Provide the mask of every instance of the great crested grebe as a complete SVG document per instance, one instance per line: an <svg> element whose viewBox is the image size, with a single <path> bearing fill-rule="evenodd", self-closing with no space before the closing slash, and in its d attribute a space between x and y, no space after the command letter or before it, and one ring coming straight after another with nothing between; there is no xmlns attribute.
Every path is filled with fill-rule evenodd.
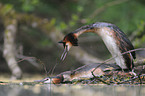
<svg viewBox="0 0 145 96"><path fill-rule="evenodd" d="M111 53L115 60L117 65L118 65L123 69L129 69L131 72L134 66L133 59L136 59L135 52L133 52L121 55L123 54L121 53L131 50L135 49L134 48L132 44L125 34L115 25L110 23L101 22L97 22L92 24L83 26L76 30L66 35L63 40L58 43L62 43L64 47L64 51L61 57L61 60L65 60L63 59L65 58L67 53L71 47L72 46L78 46L78 40L77 38L82 34L86 32L92 32L97 34L101 37L110 53Z"/></svg>
<svg viewBox="0 0 145 96"><path fill-rule="evenodd" d="M59 75L52 77L48 77L41 80L35 80L35 82L50 83L55 84L57 84L62 83L64 79L63 76L64 75Z"/></svg>
<svg viewBox="0 0 145 96"><path fill-rule="evenodd" d="M80 67L74 70L68 71L63 72L57 75L52 77L48 77L41 80L35 80L35 82L49 83L53 84L57 84L67 82L72 82L74 80L84 80L95 77L92 75L92 71L99 65L101 64L99 63L94 63L92 64L88 64ZM107 75L105 76L110 76L113 72L114 71L121 70L119 66L115 64L104 64L100 66L94 71L94 75L99 77L102 76ZM119 74L122 72L116 72ZM127 73L123 72L125 73L123 74L129 74Z"/></svg>

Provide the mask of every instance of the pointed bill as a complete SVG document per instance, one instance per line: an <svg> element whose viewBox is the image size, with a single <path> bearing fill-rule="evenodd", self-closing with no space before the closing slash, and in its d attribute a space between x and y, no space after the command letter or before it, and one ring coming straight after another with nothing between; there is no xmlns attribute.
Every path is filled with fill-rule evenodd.
<svg viewBox="0 0 145 96"><path fill-rule="evenodd" d="M65 59L68 52L68 48L66 44L66 49L65 47L63 54L62 52L61 59L60 60L64 61L64 59Z"/></svg>
<svg viewBox="0 0 145 96"><path fill-rule="evenodd" d="M41 83L48 82L46 83L50 82L50 77L46 77L48 78L45 78L41 80L36 80L33 82L43 82Z"/></svg>

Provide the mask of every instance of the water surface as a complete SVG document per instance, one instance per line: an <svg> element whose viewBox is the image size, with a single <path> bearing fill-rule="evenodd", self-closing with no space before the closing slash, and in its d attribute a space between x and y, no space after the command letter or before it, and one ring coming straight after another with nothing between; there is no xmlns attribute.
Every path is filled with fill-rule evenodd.
<svg viewBox="0 0 145 96"><path fill-rule="evenodd" d="M0 85L0 96L145 96L145 85L82 85L78 84L74 85L66 84L57 85L49 84L36 84L32 85L20 83L21 84L16 84Z"/></svg>

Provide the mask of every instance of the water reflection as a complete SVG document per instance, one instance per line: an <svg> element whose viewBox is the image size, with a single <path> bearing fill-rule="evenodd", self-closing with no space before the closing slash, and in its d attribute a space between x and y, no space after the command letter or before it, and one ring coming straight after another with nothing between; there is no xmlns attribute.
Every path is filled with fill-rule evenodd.
<svg viewBox="0 0 145 96"><path fill-rule="evenodd" d="M145 85L70 85L66 84L60 85L47 84L43 85L35 84L37 85L24 85L12 84L10 85L0 85L0 96L145 96Z"/></svg>

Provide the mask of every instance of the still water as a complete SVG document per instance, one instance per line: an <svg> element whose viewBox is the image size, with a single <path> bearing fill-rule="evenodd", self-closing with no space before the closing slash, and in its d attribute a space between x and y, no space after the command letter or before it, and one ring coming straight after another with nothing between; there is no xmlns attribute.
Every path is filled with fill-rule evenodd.
<svg viewBox="0 0 145 96"><path fill-rule="evenodd" d="M0 85L0 96L145 96L145 85L78 85L80 84L75 85L63 84L59 85L47 84L42 85L42 84L29 85L17 84L10 84L8 85Z"/></svg>

